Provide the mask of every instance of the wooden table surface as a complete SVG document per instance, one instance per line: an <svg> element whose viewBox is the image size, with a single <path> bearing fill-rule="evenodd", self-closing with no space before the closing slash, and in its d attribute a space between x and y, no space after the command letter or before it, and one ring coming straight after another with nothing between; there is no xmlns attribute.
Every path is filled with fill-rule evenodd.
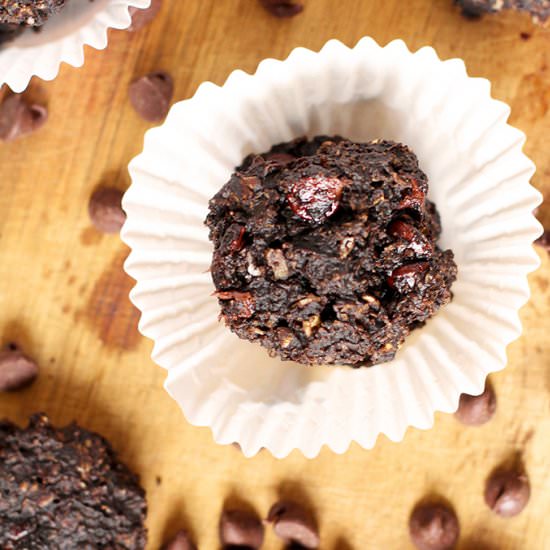
<svg viewBox="0 0 550 550"><path fill-rule="evenodd" d="M140 33L111 32L108 51L87 51L84 68L63 67L55 82L33 81L27 94L49 105L50 119L44 128L26 139L0 146L0 341L16 341L41 364L41 376L30 389L0 397L0 414L22 424L36 410L46 411L57 424L75 420L109 438L124 460L140 475L148 495L150 548L154 549L180 526L187 526L195 535L201 550L217 548L217 522L224 503L249 502L262 515L280 494L305 500L315 509L321 526L322 549L410 550L406 521L415 502L428 494L442 495L454 504L462 525L461 550L550 550L550 321L550 259L541 251L542 266L530 279L533 297L522 313L525 334L508 349L509 368L493 377L499 404L497 416L483 428L464 428L451 416L439 414L431 431L410 430L400 445L381 438L372 452L355 445L342 457L325 449L316 460L307 460L297 452L280 462L266 452L247 460L235 448L215 445L208 429L191 427L162 387L165 372L150 361L151 343L136 333L138 314L126 298L133 282L121 271L127 250L117 236L102 236L91 227L87 214L87 200L92 190L102 182L126 188L129 183L126 165L141 149L146 124L134 112L126 99L129 81L152 70L169 70L176 82L175 100L189 98L204 79L220 84L235 67L252 72L263 57L284 57L297 45L318 49L331 37L352 45L366 34L383 44L402 37L412 49L432 44L443 58L463 57L471 74L491 79L494 96L512 105L511 123L527 133L526 151L539 167L533 183L550 197L550 31L534 27L528 17L509 13L474 22L463 19L448 0L305 0L305 12L292 20L278 20L265 13L254 0L165 0L160 16ZM520 455L534 487L529 507L515 519L503 520L493 515L482 501L484 479L495 466ZM265 549L282 547L269 532ZM549 209L540 216L550 223Z"/></svg>

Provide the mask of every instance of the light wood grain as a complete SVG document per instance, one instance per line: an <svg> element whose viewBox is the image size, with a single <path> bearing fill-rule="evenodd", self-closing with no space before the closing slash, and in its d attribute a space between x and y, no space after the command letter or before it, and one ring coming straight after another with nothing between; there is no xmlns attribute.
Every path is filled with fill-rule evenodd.
<svg viewBox="0 0 550 550"><path fill-rule="evenodd" d="M429 493L441 494L454 504L463 528L460 550L550 550L550 346L550 261L542 251L542 268L530 278L534 297L522 312L525 334L509 348L509 368L493 377L499 401L498 413L491 423L478 429L461 427L452 416L438 415L432 431L410 430L400 445L381 438L374 450L366 451L355 445L342 457L325 450L313 461L295 453L281 462L264 452L249 461L233 448L214 445L209 430L190 427L162 387L164 372L150 361L151 343L135 334L137 315L125 297L132 283L122 274L121 263L127 251L118 238L98 235L90 226L86 210L89 193L102 181L124 188L128 185L127 162L141 150L146 124L137 117L127 101L127 83L150 70L168 70L175 78L177 100L190 97L204 79L220 84L235 67L252 72L263 57L283 58L298 44L316 49L332 37L351 45L366 34L383 43L402 37L413 50L426 44L434 46L442 57L463 57L471 74L491 79L495 97L512 104L511 122L529 135L525 150L539 167L533 183L550 197L550 31L534 27L527 17L505 14L474 22L464 21L448 0L306 0L305 13L291 20L277 20L264 13L255 0L167 0L156 22L139 33L111 32L108 51L87 51L83 69L64 67L53 83L33 81L28 94L48 102L51 120L39 133L18 142L0 145L0 339L18 341L43 367L35 386L18 394L0 396L0 414L21 423L35 410L46 410L57 424L74 420L109 437L124 460L139 474L148 493L150 548L158 548L162 539L184 524L194 532L201 550L217 548L217 521L225 499L249 501L263 515L279 493L311 500L321 524L323 549L395 550L412 548L407 535L407 519L414 502ZM525 512L513 520L500 520L486 508L481 497L485 477L494 467L520 451L533 485L532 499ZM271 533L264 548L281 548ZM520 39L520 32L530 33L530 40ZM540 214L550 224L550 210Z"/></svg>

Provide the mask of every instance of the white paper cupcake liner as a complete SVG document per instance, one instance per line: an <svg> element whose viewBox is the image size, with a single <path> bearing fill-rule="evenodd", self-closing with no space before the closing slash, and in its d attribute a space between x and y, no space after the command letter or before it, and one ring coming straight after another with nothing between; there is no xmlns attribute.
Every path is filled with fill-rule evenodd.
<svg viewBox="0 0 550 550"><path fill-rule="evenodd" d="M45 80L52 80L57 76L61 63L65 62L75 67L81 67L84 62L84 45L100 50L106 48L108 28L123 29L130 27L131 19L129 12L129 7L145 8L149 7L151 0L77 0L71 0L59 14L54 15L37 33L29 29L12 41L0 46L0 87L5 83L15 92L19 93L25 90L33 75Z"/></svg>
<svg viewBox="0 0 550 550"><path fill-rule="evenodd" d="M509 106L491 98L488 80L468 77L462 60L441 61L429 46L412 54L399 39L382 48L366 37L351 49L332 39L319 53L297 47L285 61L264 60L254 75L233 71L222 88L205 82L192 99L174 105L163 126L148 131L143 152L129 164L132 183L122 202L128 217L121 236L131 249L125 270L138 281L130 297L142 313L140 331L154 341L153 359L168 371L166 388L192 424L211 427L217 443L238 442L247 457L264 447L280 458L297 448L310 458L317 455L324 444L340 454L354 441L371 449L380 433L399 442L408 427L431 428L435 411L454 412L461 393L480 394L487 374L506 365L506 346L522 333L517 311L529 298L527 274L539 265L532 244L542 230L531 212L541 201L540 195L529 183L535 166L522 152L525 134L507 125ZM262 347L240 340L218 321L219 310L209 272L211 247L204 222L209 198L225 183L246 154L268 150L271 145L303 135L338 134L359 141L382 138L404 142L415 151L430 182L430 198L436 202L443 222L442 247L453 249L459 269L452 302L409 338L393 362L369 368L325 367L308 368L269 357Z"/></svg>

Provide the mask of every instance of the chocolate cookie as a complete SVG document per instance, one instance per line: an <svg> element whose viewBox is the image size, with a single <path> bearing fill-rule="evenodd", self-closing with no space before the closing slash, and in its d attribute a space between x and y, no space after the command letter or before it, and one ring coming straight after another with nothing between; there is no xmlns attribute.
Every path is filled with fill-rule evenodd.
<svg viewBox="0 0 550 550"><path fill-rule="evenodd" d="M0 3L0 24L9 24L24 25L32 27L41 26L51 16L64 7L66 0L3 0Z"/></svg>
<svg viewBox="0 0 550 550"><path fill-rule="evenodd" d="M139 485L136 476L118 461L109 443L99 435L86 431L75 424L59 429L52 427L46 414L32 416L28 428L22 429L7 421L0 423L0 523L0 548L7 550L31 549L35 550L87 548L110 548L118 550L136 550L146 548L146 531L144 525L146 506L144 491Z"/></svg>
<svg viewBox="0 0 550 550"><path fill-rule="evenodd" d="M435 244L441 230L435 206L426 199L428 183L413 152L403 145L388 141L361 143L321 136L309 141L302 139L273 147L271 151L259 156L249 156L210 202L210 210L206 221L214 247L211 271L224 322L241 338L260 343L274 356L304 364L343 364L359 367L391 360L411 330L421 325L451 298L450 287L457 274L452 251L442 251Z"/></svg>
<svg viewBox="0 0 550 550"><path fill-rule="evenodd" d="M520 11L528 12L536 23L545 24L550 17L550 0L455 0L455 3L461 6L463 14L468 17L478 17L485 13L494 13L506 9L513 9Z"/></svg>

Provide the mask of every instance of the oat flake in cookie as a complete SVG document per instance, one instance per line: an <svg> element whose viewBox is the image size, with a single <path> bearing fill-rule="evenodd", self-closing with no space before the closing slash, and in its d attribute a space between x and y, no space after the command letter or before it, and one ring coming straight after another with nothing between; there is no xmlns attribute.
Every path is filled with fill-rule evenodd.
<svg viewBox="0 0 550 550"><path fill-rule="evenodd" d="M3 550L39 550L87 548L109 548L119 550L138 550L146 547L146 531L144 525L146 506L144 491L139 485L136 476L118 461L109 443L99 435L86 431L75 424L59 429L52 427L46 415L38 414L31 417L28 428L22 429L8 421L0 422L0 545Z"/></svg>
<svg viewBox="0 0 550 550"><path fill-rule="evenodd" d="M248 156L231 178L211 200L207 223L214 249L211 271L221 309L221 317L238 337L262 344L274 356L308 365L321 364L343 364L359 367L391 360L411 330L421 325L451 298L450 287L457 274L452 251L443 251L435 245L441 230L435 206L426 199L428 183L413 152L404 145L387 141L360 143L320 136L311 141L303 139L276 146L262 156Z"/></svg>

